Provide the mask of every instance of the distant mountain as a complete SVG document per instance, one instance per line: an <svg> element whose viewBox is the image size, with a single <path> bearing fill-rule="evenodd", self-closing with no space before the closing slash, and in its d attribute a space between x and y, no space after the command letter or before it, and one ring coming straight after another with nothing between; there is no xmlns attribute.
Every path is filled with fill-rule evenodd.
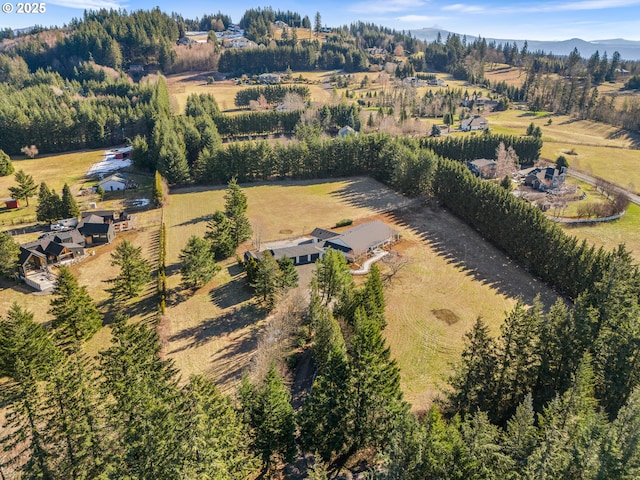
<svg viewBox="0 0 640 480"><path fill-rule="evenodd" d="M640 41L633 41L622 39L610 39L591 41L587 41L577 38L561 41L547 41L527 40L528 47L529 51L533 52L541 50L547 53L552 53L558 55L567 55L577 48L581 56L587 58L597 51L602 55L606 51L610 60L614 51L618 51L623 59L628 60L640 60ZM448 35L453 33L446 30L434 28L425 28L417 30L411 30L412 35L420 39L430 42L436 41L439 32L444 43ZM514 40L520 49L524 44L524 39L519 40L490 38L486 37L486 42L507 43L513 44ZM467 41L472 42L476 40L477 36L466 35ZM465 35L457 33L461 38Z"/></svg>

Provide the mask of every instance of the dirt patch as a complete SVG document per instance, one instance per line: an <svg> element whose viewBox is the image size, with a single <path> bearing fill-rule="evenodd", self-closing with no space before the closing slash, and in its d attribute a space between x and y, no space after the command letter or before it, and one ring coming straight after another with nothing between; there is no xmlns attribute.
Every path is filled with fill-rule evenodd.
<svg viewBox="0 0 640 480"><path fill-rule="evenodd" d="M442 321L448 325L453 325L460 321L460 318L452 311L448 309L438 309L436 310L432 310L432 312L437 319Z"/></svg>
<svg viewBox="0 0 640 480"><path fill-rule="evenodd" d="M279 233L289 235L289 234L293 234L293 230L289 229L283 229L279 231Z"/></svg>

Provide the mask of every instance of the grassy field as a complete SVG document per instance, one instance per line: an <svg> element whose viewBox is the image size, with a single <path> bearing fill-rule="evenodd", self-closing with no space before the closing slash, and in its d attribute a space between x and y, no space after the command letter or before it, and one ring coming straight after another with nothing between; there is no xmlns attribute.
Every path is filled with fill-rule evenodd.
<svg viewBox="0 0 640 480"><path fill-rule="evenodd" d="M640 206L632 204L622 218L613 222L580 226L572 226L564 227L566 232L581 239L585 239L589 242L597 246L602 246L606 249L610 250L614 248L618 245L624 243L633 254L637 262L640 262Z"/></svg>
<svg viewBox="0 0 640 480"><path fill-rule="evenodd" d="M85 175L91 164L101 160L104 149L73 152L64 154L39 156L34 159L12 159L16 171L21 170L28 174L32 175L37 186L44 181L52 189L60 193L65 182L71 186L73 192L77 192L81 187L96 184L86 179ZM35 206L37 202L37 197L32 197L29 202L31 206L27 207L24 201L20 201L21 208L13 210L0 209L0 225L10 225L12 221L18 223L21 218L35 219ZM9 187L15 185L14 175L0 177L0 198L10 198Z"/></svg>
<svg viewBox="0 0 640 480"><path fill-rule="evenodd" d="M640 190L640 172L637 167L640 162L640 150L635 149L639 138L630 133L602 123L585 120L577 120L568 116L547 114L539 115L529 112L511 110L504 112L498 112L486 115L492 132L520 135L525 133L528 126L532 122L542 130L544 143L541 156L554 161L560 155L565 155L571 167L598 177L601 177L635 191Z"/></svg>
<svg viewBox="0 0 640 480"><path fill-rule="evenodd" d="M406 205L408 201L372 180L356 178L340 181L316 182L287 182L243 186L248 198L248 217L262 241L292 237L309 231L317 226L330 228L343 218L358 220L381 218L401 231L403 238L398 248L406 264L387 290L388 327L385 332L394 356L401 366L403 387L408 399L417 410L428 406L443 384L443 379L462 349L463 336L478 316L485 318L494 333L498 331L504 312L513 306L515 299L487 281L479 282L469 271L453 263L450 257L429 245L413 227L379 212L395 205ZM164 350L177 364L184 376L205 372L213 374L225 391L232 390L250 361L259 334L265 324L264 314L256 309L233 258L224 262L222 271L208 284L191 296L180 290L176 263L178 254L191 234L202 235L206 228L206 217L216 209L223 208L223 188L182 190L173 193L165 212L168 246L167 264L169 273L168 286L171 291L167 312L161 326ZM439 311L452 310L456 321L450 325L439 319ZM459 235L457 223L450 235Z"/></svg>

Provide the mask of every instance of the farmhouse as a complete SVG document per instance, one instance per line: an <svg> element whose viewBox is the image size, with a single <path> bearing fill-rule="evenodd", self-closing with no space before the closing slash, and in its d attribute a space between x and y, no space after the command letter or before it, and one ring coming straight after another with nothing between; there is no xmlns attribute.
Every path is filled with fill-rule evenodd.
<svg viewBox="0 0 640 480"><path fill-rule="evenodd" d="M460 127L462 131L485 130L488 126L488 121L484 117L477 115L473 116L473 117L466 119L461 122L461 127Z"/></svg>
<svg viewBox="0 0 640 480"><path fill-rule="evenodd" d="M100 182L99 181L99 185L105 192L110 191L118 191L126 189L127 181L122 175L115 174L106 178Z"/></svg>

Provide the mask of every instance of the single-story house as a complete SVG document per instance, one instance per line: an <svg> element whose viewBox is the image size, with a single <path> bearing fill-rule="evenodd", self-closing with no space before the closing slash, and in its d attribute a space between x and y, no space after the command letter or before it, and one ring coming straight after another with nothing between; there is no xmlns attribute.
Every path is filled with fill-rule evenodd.
<svg viewBox="0 0 640 480"><path fill-rule="evenodd" d="M313 243L317 243L323 241L333 238L339 235L339 234L330 230L320 228L316 227L310 234Z"/></svg>
<svg viewBox="0 0 640 480"><path fill-rule="evenodd" d="M335 237L329 239L324 243L325 248L332 248L341 251L348 261L354 261L366 255L374 250L396 242L399 238L399 232L389 227L383 222L379 220L365 223L356 226L348 230Z"/></svg>
<svg viewBox="0 0 640 480"><path fill-rule="evenodd" d="M245 260L251 257L258 261L263 257L265 251L269 251L273 257L277 260L287 257L291 258L295 266L313 263L324 255L324 249L316 243L306 243L302 244L278 248L268 249L261 252L257 252L249 251L245 253Z"/></svg>
<svg viewBox="0 0 640 480"><path fill-rule="evenodd" d="M126 189L127 181L122 175L114 174L102 180L99 185L105 192L110 191L118 191L122 190L122 191Z"/></svg>
<svg viewBox="0 0 640 480"><path fill-rule="evenodd" d="M434 78L436 79L431 79L428 81L428 85L433 86L445 86L446 84L444 80L440 78Z"/></svg>
<svg viewBox="0 0 640 480"><path fill-rule="evenodd" d="M462 131L485 130L488 126L488 121L484 117L477 115L469 118L461 121L461 127L460 127Z"/></svg>
<svg viewBox="0 0 640 480"><path fill-rule="evenodd" d="M494 160L481 158L483 159L477 159L465 162L467 166L471 171L472 173L478 177L485 179L491 179L496 178L496 174L497 162Z"/></svg>
<svg viewBox="0 0 640 480"><path fill-rule="evenodd" d="M245 252L244 256L245 260L252 258L259 262L265 251L269 251L277 260L286 256L292 259L295 266L313 263L322 257L329 247L342 252L346 259L351 262L356 261L367 255L374 250L396 242L399 238L399 233L378 220L358 225L340 234L332 231L319 228L314 229L310 234L311 240L307 239L287 246L266 249L260 252L252 251Z"/></svg>

